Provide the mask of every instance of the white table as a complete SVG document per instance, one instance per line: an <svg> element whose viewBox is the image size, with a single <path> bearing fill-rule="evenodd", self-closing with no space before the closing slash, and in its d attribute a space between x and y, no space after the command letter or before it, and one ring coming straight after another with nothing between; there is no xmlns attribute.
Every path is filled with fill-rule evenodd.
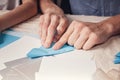
<svg viewBox="0 0 120 80"><path fill-rule="evenodd" d="M105 43L97 46L86 52L94 53L93 54L93 58L96 64L96 68L97 68L95 75L95 80L120 80L120 67L119 63L118 65L115 65L113 62L115 54L120 51L120 36L115 36L117 37L114 37L110 39ZM39 33L38 34L39 28L39 15L35 17L27 21L26 21L23 23L17 25L12 28L14 31L18 31L23 33L32 34L38 35ZM107 18L106 17L102 17L90 16L74 15L67 15L70 20L71 21L75 19L76 20L78 20L90 22L98 22L103 20ZM1 10L1 14L3 13Z"/></svg>

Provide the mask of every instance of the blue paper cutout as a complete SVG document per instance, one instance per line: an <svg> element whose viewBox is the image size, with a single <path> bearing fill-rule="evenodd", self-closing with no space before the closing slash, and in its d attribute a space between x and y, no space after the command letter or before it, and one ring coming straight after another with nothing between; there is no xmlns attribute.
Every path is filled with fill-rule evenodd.
<svg viewBox="0 0 120 80"><path fill-rule="evenodd" d="M116 64L120 64L120 53L119 51L116 55L114 62Z"/></svg>
<svg viewBox="0 0 120 80"><path fill-rule="evenodd" d="M17 40L19 39L19 37L6 34L1 34L0 37L0 48L2 48Z"/></svg>
<svg viewBox="0 0 120 80"><path fill-rule="evenodd" d="M120 64L120 57L116 57L114 61L115 64Z"/></svg>
<svg viewBox="0 0 120 80"><path fill-rule="evenodd" d="M53 50L51 45L51 48L45 48L42 46L39 48L35 48L30 51L27 55L29 58L34 58L46 56L51 56L61 54L67 52L75 50L74 49L74 47L70 46L66 44L60 49L58 50Z"/></svg>
<svg viewBox="0 0 120 80"><path fill-rule="evenodd" d="M2 35L0 32L0 44L3 42Z"/></svg>
<svg viewBox="0 0 120 80"><path fill-rule="evenodd" d="M120 57L120 52L118 52L116 56L116 57Z"/></svg>

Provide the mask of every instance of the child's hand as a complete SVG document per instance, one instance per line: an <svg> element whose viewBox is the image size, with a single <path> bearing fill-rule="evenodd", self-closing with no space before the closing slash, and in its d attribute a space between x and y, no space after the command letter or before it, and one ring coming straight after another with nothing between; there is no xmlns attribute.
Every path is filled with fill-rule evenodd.
<svg viewBox="0 0 120 80"><path fill-rule="evenodd" d="M42 43L43 46L47 48L50 47L50 46L53 41L57 41L62 35L65 31L68 25L68 18L67 20L66 16L54 13L46 13L40 16L40 35Z"/></svg>

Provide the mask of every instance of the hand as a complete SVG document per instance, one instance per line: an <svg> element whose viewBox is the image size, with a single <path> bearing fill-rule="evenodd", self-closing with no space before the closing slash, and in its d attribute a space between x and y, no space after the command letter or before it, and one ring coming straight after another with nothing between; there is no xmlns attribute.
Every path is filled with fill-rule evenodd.
<svg viewBox="0 0 120 80"><path fill-rule="evenodd" d="M108 24L105 25L98 23L82 22L78 21L73 21L70 25L68 29L67 30L59 40L53 47L53 49L58 49L62 47L65 43L67 43L72 46L73 46L77 49L85 49L85 50L89 49L98 44L105 42L111 35L109 32L109 31L108 27L112 26Z"/></svg>
<svg viewBox="0 0 120 80"><path fill-rule="evenodd" d="M50 47L50 46L53 41L57 41L62 35L66 29L68 25L68 19L63 15L61 15L53 13L46 13L40 16L40 34L42 45L47 48Z"/></svg>

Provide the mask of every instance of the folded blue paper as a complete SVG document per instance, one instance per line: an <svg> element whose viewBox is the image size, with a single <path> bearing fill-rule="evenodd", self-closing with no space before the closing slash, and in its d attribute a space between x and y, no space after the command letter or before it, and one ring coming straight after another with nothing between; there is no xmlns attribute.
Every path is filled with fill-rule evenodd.
<svg viewBox="0 0 120 80"><path fill-rule="evenodd" d="M2 37L2 33L0 31L0 44L3 42Z"/></svg>
<svg viewBox="0 0 120 80"><path fill-rule="evenodd" d="M0 34L0 48L2 48L17 40L19 39L19 37L6 34Z"/></svg>
<svg viewBox="0 0 120 80"><path fill-rule="evenodd" d="M120 64L120 52L118 52L115 58L114 63L116 64Z"/></svg>
<svg viewBox="0 0 120 80"><path fill-rule="evenodd" d="M116 56L116 57L120 57L120 52L118 52Z"/></svg>
<svg viewBox="0 0 120 80"><path fill-rule="evenodd" d="M27 55L29 58L34 58L46 56L51 56L64 53L67 52L74 50L74 47L70 46L66 44L60 49L58 50L54 50L53 51L52 46L49 48L45 48L42 46L39 48L35 48L30 51Z"/></svg>

